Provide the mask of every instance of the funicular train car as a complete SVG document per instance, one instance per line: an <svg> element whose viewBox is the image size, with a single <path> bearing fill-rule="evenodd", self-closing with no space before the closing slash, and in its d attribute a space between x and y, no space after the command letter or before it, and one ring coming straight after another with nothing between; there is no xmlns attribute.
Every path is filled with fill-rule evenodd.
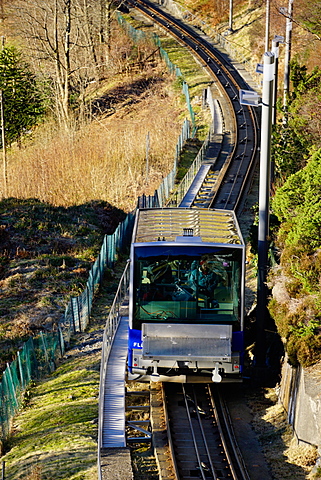
<svg viewBox="0 0 321 480"><path fill-rule="evenodd" d="M245 246L234 212L225 210L174 208L138 209L135 223L131 248L128 365L129 379L186 382L215 382L240 381L242 375L243 341Z"/></svg>

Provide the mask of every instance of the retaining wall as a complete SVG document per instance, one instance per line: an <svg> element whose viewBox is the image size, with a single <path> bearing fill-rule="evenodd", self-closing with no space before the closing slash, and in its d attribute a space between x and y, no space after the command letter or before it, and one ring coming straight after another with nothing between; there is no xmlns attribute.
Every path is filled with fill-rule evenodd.
<svg viewBox="0 0 321 480"><path fill-rule="evenodd" d="M304 369L300 367L296 368L291 367L285 359L282 369L282 378L279 395L279 400L284 407L288 415L288 422L292 425L294 433L299 443L305 443L317 446L321 453L321 363L315 366Z"/></svg>

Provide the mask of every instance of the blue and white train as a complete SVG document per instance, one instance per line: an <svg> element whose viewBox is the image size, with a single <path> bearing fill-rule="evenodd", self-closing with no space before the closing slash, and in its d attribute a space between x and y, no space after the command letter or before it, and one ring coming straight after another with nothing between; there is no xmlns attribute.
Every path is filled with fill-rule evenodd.
<svg viewBox="0 0 321 480"><path fill-rule="evenodd" d="M155 208L138 210L135 223L131 248L129 322L128 379L183 382L229 382L241 381L244 346L244 311L245 245L234 212L216 209L176 208Z"/></svg>

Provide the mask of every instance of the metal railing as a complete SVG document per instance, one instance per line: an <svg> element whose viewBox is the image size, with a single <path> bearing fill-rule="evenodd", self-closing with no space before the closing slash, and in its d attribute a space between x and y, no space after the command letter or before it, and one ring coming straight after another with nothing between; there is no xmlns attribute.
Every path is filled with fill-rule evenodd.
<svg viewBox="0 0 321 480"><path fill-rule="evenodd" d="M102 426L104 402L104 389L108 359L110 352L119 323L120 319L120 308L123 304L128 291L129 281L129 263L128 261L120 280L116 294L107 319L104 331L103 338L101 361L100 374L99 403L98 410L99 414L98 433L98 478L101 480L101 474L100 453L102 445Z"/></svg>
<svg viewBox="0 0 321 480"><path fill-rule="evenodd" d="M189 169L179 184L174 190L170 196L168 200L168 204L172 206L178 206L184 197L191 185L201 165L204 160L209 143L212 132L212 128L211 128L203 144L196 157L191 165Z"/></svg>

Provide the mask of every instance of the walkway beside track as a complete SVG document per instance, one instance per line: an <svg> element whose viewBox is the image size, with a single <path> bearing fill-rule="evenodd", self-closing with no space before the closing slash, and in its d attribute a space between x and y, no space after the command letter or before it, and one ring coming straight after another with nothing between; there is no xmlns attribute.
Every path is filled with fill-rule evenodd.
<svg viewBox="0 0 321 480"><path fill-rule="evenodd" d="M125 386L126 364L127 353L128 331L128 316L122 316L114 340L108 360L104 388L103 422L102 429L102 448L117 448L126 446L125 427Z"/></svg>
<svg viewBox="0 0 321 480"><path fill-rule="evenodd" d="M209 172L215 163L222 149L223 137L224 130L223 125L222 113L216 98L213 102L213 131L210 135L210 140L205 157L200 168L197 173L184 197L178 207L190 208L194 202ZM211 184L203 187L206 189L211 190L215 184L218 173L212 178ZM198 205L196 206L200 207L203 205ZM204 193L208 194L208 191Z"/></svg>
<svg viewBox="0 0 321 480"><path fill-rule="evenodd" d="M104 390L103 420L102 431L102 448L100 453L101 475L101 480L133 480L133 475L131 461L130 451L126 446L125 423L125 382L127 351L128 333L128 306L122 310L127 314L121 317L108 360Z"/></svg>

